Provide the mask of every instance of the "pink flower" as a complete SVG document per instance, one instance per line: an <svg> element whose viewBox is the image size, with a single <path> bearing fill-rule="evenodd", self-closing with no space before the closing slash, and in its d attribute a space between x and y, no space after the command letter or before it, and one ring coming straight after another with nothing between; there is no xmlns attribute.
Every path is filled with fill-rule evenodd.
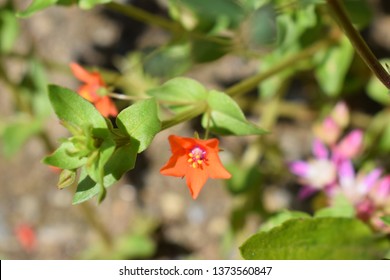
<svg viewBox="0 0 390 280"><path fill-rule="evenodd" d="M359 172L356 174L353 166L351 160L345 160L340 163L338 171L338 175L339 179L338 181L340 189L347 198L355 205L364 201L372 187L377 183L383 171L377 167L368 173L363 172Z"/></svg>
<svg viewBox="0 0 390 280"><path fill-rule="evenodd" d="M317 191L325 189L331 189L335 183L337 176L337 168L334 162L330 158L329 152L322 142L316 139L315 139L313 143L312 150L315 158L311 159L307 161L296 161L292 162L289 166L291 172L299 177L299 181L304 187L301 191L299 197L304 198Z"/></svg>
<svg viewBox="0 0 390 280"><path fill-rule="evenodd" d="M326 145L331 145L335 144L337 140L340 136L342 131L340 127L332 118L328 117L321 122L321 123L314 125L313 130L315 137L323 141Z"/></svg>

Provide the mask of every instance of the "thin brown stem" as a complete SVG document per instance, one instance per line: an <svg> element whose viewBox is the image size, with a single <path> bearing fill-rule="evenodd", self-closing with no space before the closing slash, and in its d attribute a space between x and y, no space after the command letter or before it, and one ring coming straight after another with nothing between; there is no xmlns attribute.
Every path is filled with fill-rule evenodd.
<svg viewBox="0 0 390 280"><path fill-rule="evenodd" d="M361 58L370 69L385 86L390 90L390 75L380 63L376 57L361 36L359 32L355 29L350 20L343 5L341 4L339 0L326 0L328 5L333 12L336 19L338 23L350 41Z"/></svg>

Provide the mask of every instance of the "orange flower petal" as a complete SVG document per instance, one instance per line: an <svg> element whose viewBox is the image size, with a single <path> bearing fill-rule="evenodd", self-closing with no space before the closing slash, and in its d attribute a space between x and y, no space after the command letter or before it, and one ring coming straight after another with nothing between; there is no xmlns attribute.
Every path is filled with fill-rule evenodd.
<svg viewBox="0 0 390 280"><path fill-rule="evenodd" d="M227 179L231 178L231 174L224 168L217 153L213 152L210 152L208 156L208 161L209 163L207 167L208 176L211 178L216 179Z"/></svg>
<svg viewBox="0 0 390 280"><path fill-rule="evenodd" d="M170 135L168 139L170 143L172 153L176 154L177 153L182 153L186 154L186 150L192 149L197 143L193 140L197 140L196 139L184 137L180 137L175 135Z"/></svg>
<svg viewBox="0 0 390 280"><path fill-rule="evenodd" d="M74 76L81 81L87 83L94 83L95 79L94 75L93 75L85 69L78 64L76 63L70 63L70 67L72 71Z"/></svg>
<svg viewBox="0 0 390 280"><path fill-rule="evenodd" d="M95 104L96 109L105 117L107 117L111 116L116 117L118 113L117 109L115 105L111 99L107 96L103 96L105 97L101 97Z"/></svg>
<svg viewBox="0 0 390 280"><path fill-rule="evenodd" d="M199 168L193 168L191 167L187 169L189 170L186 175L186 182L189 189L191 193L192 198L195 199L197 198L201 190L206 182L208 178L208 173L203 170Z"/></svg>
<svg viewBox="0 0 390 280"><path fill-rule="evenodd" d="M95 92L96 90L94 86L88 85L85 84L80 87L78 91L79 95L86 99L87 100L93 103L98 101L100 98Z"/></svg>
<svg viewBox="0 0 390 280"><path fill-rule="evenodd" d="M182 177L184 177L188 171L189 165L186 158L182 156L172 155L168 162L161 168L160 173L167 176Z"/></svg>

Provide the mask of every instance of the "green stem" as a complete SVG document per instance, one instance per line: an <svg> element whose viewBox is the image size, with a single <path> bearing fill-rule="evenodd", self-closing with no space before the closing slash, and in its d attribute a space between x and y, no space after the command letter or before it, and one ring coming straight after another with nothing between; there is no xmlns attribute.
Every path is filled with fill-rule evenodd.
<svg viewBox="0 0 390 280"><path fill-rule="evenodd" d="M195 107L190 110L188 110L183 113L177 115L173 118L162 122L162 126L161 130L164 130L171 127L181 123L192 119L200 115L206 111L207 109L207 104L202 104L204 105L199 105L193 106Z"/></svg>
<svg viewBox="0 0 390 280"><path fill-rule="evenodd" d="M85 202L81 204L80 205L80 209L81 208L86 218L96 231L98 233L106 247L106 248L111 249L113 246L113 241L111 235L103 223L101 223L99 219L98 219L89 202Z"/></svg>
<svg viewBox="0 0 390 280"><path fill-rule="evenodd" d="M335 38L328 38L314 44L311 46L299 52L288 57L284 60L265 71L266 72L259 73L244 80L236 84L229 88L225 92L230 96L238 96L246 93L257 87L259 83L284 70L291 66L296 64L302 60L309 58L321 49L335 42Z"/></svg>
<svg viewBox="0 0 390 280"><path fill-rule="evenodd" d="M127 5L119 3L113 1L105 5L108 8L112 10L125 15L141 22L152 25L157 26L169 31L174 35L178 35L185 34L193 38L206 41L214 42L221 45L225 45L229 46L230 41L223 38L218 37L214 36L208 36L204 34L186 30L183 26L178 23L156 15L150 13L146 11L131 5Z"/></svg>
<svg viewBox="0 0 390 280"><path fill-rule="evenodd" d="M336 19L350 41L361 58L370 69L385 86L390 90L390 76L389 74L380 63L366 43L363 39L360 34L353 26L350 20L344 7L339 0L326 0L328 5L333 12Z"/></svg>
<svg viewBox="0 0 390 280"><path fill-rule="evenodd" d="M174 34L182 31L184 29L180 25L176 23L159 16L154 15L134 6L130 5L126 5L119 3L113 1L105 5L108 8L112 10L126 15L136 20L153 25L160 27L169 31Z"/></svg>

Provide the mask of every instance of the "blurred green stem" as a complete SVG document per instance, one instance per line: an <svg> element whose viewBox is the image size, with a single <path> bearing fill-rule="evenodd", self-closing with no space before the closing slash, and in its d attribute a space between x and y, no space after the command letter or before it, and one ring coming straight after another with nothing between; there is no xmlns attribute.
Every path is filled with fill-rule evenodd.
<svg viewBox="0 0 390 280"><path fill-rule="evenodd" d="M80 204L81 209L86 217L88 221L98 233L107 249L111 249L113 245L113 241L111 236L105 225L100 222L95 213L96 213L91 207L91 206L88 201Z"/></svg>
<svg viewBox="0 0 390 280"><path fill-rule="evenodd" d="M336 42L336 38L330 37L316 43L305 49L299 52L288 57L287 58L266 71L255 75L248 78L232 86L224 91L230 96L238 96L247 93L255 88L263 81L278 73L283 70L288 68L304 59L308 59L321 49L326 47Z"/></svg>
<svg viewBox="0 0 390 280"><path fill-rule="evenodd" d="M141 22L152 25L160 27L171 32L174 36L186 34L191 37L196 39L214 42L223 45L229 44L229 41L215 36L208 36L204 34L187 30L183 26L177 22L173 21L157 15L152 14L144 10L139 8L132 5L127 5L123 4L114 1L104 5L109 9L125 15Z"/></svg>
<svg viewBox="0 0 390 280"><path fill-rule="evenodd" d="M333 12L336 19L338 23L341 27L350 41L361 58L370 69L385 86L390 90L390 75L379 62L371 50L363 39L358 31L354 27L351 22L343 5L339 0L326 0L328 5Z"/></svg>

